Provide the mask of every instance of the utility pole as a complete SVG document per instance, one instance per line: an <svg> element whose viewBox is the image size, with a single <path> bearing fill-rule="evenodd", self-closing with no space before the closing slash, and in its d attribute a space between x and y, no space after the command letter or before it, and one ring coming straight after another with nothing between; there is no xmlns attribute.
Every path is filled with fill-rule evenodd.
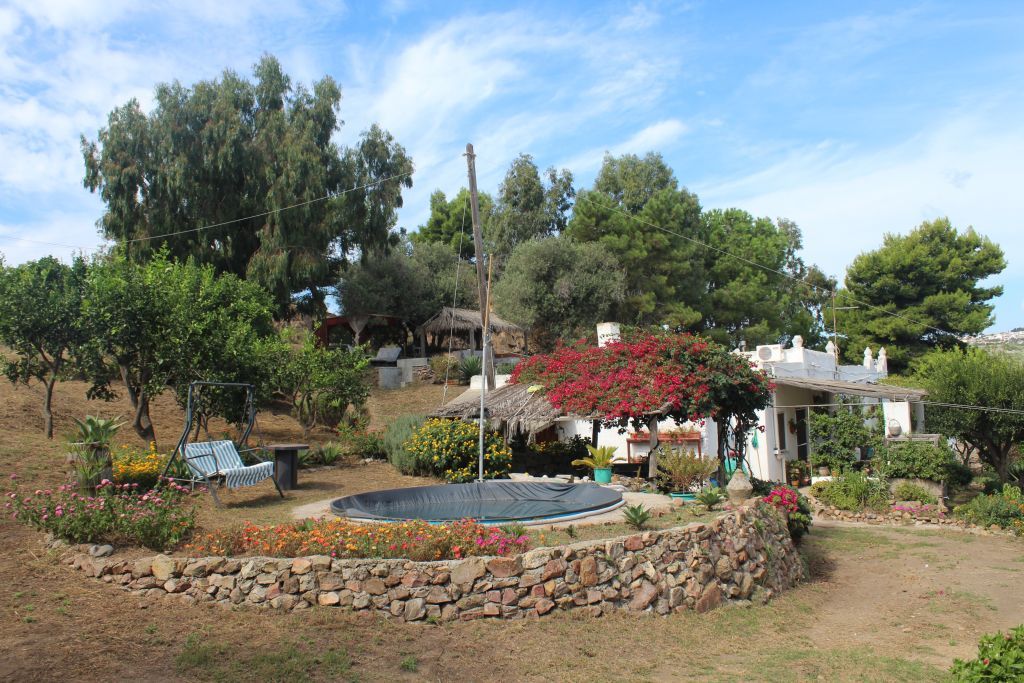
<svg viewBox="0 0 1024 683"><path fill-rule="evenodd" d="M489 336L489 322L486 307L489 303L485 268L484 263L484 255L480 217L475 165L475 155L472 143L467 143L466 148L471 214L474 239L475 257L478 280L479 303L482 326L482 337L485 341ZM494 385L494 365L487 357L488 350L487 344L483 343L482 357L483 362L485 386L492 389Z"/></svg>

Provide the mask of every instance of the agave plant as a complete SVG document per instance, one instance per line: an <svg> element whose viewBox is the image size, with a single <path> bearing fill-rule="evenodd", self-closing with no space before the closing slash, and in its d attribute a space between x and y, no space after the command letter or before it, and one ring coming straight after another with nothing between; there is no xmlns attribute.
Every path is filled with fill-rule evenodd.
<svg viewBox="0 0 1024 683"><path fill-rule="evenodd" d="M477 356L467 356L460 361L458 368L459 375L461 383L468 384L473 376L480 375L482 371L483 362L481 357Z"/></svg>
<svg viewBox="0 0 1024 683"><path fill-rule="evenodd" d="M611 468L617 447L611 446L594 447L588 444L586 447L591 456L571 461L573 466L584 466L594 470Z"/></svg>
<svg viewBox="0 0 1024 683"><path fill-rule="evenodd" d="M83 420L74 419L78 432L69 438L69 442L76 455L74 465L79 485L87 489L94 487L103 479L113 479L110 447L114 437L124 423L118 418L105 419L89 415Z"/></svg>
<svg viewBox="0 0 1024 683"><path fill-rule="evenodd" d="M696 501L704 505L708 511L712 510L714 506L725 500L725 496L721 493L721 489L717 487L707 487L697 494L695 498Z"/></svg>
<svg viewBox="0 0 1024 683"><path fill-rule="evenodd" d="M624 516L626 524L637 530L642 530L647 524L651 518L651 512L641 504L636 504L624 507Z"/></svg>

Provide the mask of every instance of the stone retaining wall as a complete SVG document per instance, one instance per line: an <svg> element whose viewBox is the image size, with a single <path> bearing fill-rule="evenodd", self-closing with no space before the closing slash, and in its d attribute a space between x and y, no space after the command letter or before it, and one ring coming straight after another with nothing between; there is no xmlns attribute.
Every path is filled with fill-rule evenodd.
<svg viewBox="0 0 1024 683"><path fill-rule="evenodd" d="M879 525L904 526L927 526L934 525L976 533L1014 536L1015 534L996 525L988 527L981 526L950 516L948 512L941 513L937 508L929 511L915 513L907 510L881 511L848 511L825 505L812 498L813 515L817 518L848 522L854 522Z"/></svg>
<svg viewBox="0 0 1024 683"><path fill-rule="evenodd" d="M516 618L544 615L558 609L581 609L594 617L611 610L652 611L661 614L691 609L704 613L725 601L764 601L801 580L804 566L790 539L783 516L766 504L754 504L730 512L711 522L611 539L534 550L512 557L475 557L462 560L430 562L369 559L333 559L327 556L289 558L247 557L174 558L161 555L132 561L92 557L88 553L68 552L64 559L89 575L151 599L168 597L189 603L211 602L288 610L307 609L314 605L372 611L406 621L472 619L484 617Z"/></svg>

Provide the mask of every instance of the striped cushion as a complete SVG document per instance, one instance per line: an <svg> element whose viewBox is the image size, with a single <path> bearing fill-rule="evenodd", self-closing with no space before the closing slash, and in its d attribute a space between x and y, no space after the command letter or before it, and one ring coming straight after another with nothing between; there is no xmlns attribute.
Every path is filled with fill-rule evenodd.
<svg viewBox="0 0 1024 683"><path fill-rule="evenodd" d="M197 479L207 478L215 476L224 476L226 485L232 489L256 484L274 475L274 462L263 462L250 466L244 464L233 442L229 440L207 442L191 443L185 444L185 460L189 468Z"/></svg>

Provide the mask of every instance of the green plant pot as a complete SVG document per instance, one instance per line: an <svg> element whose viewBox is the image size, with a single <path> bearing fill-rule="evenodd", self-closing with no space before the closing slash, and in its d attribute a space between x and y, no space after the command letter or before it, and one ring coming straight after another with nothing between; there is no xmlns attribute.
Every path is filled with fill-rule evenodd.
<svg viewBox="0 0 1024 683"><path fill-rule="evenodd" d="M677 499L681 500L685 502L693 502L696 498L696 494L687 492L670 492L669 495L672 499Z"/></svg>
<svg viewBox="0 0 1024 683"><path fill-rule="evenodd" d="M601 468L594 470L594 481L597 483L604 483L602 484L610 483L612 478L612 468Z"/></svg>

